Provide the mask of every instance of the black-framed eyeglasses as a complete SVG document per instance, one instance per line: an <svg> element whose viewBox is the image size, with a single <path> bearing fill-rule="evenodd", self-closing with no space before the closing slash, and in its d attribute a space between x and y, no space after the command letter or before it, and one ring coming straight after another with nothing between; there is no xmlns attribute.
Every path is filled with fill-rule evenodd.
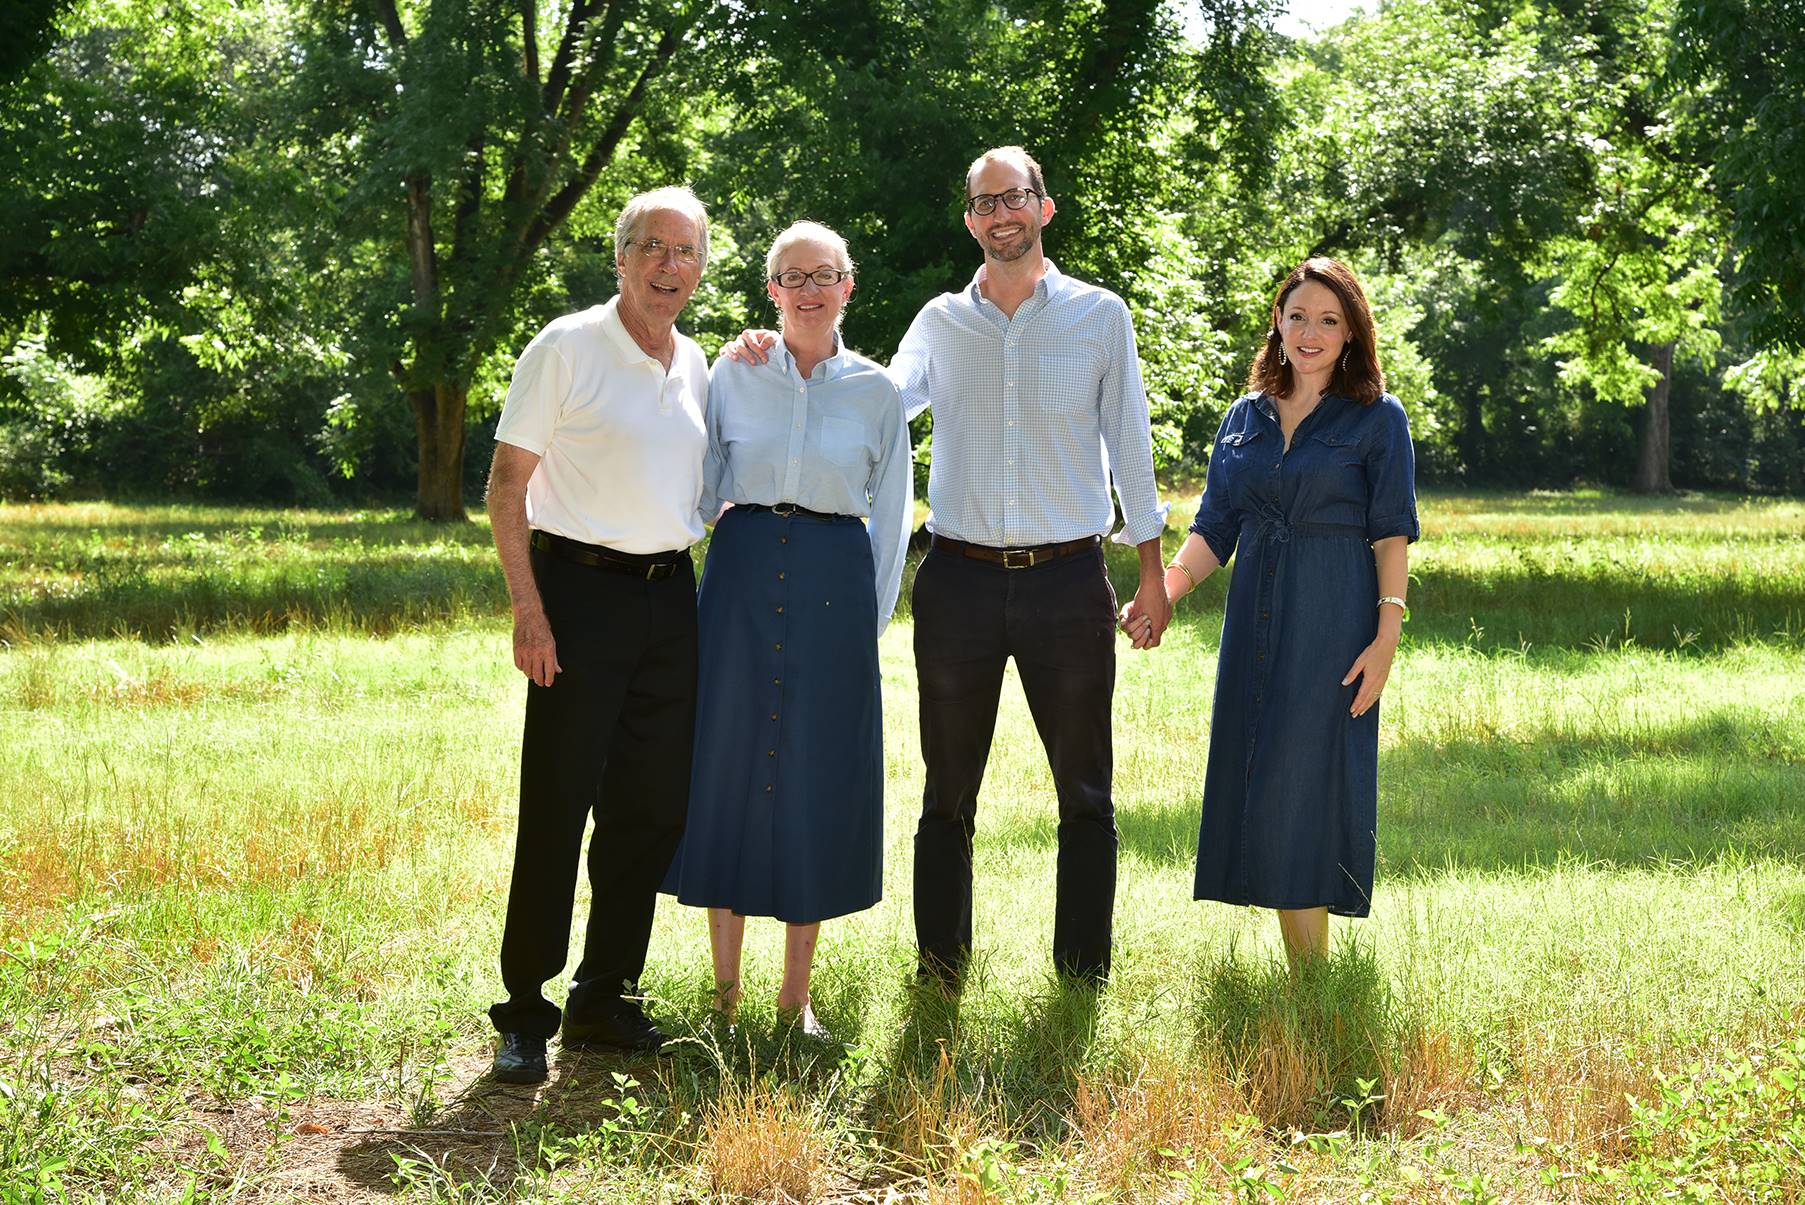
<svg viewBox="0 0 1805 1205"><path fill-rule="evenodd" d="M981 216L987 216L994 212L999 201L1009 210L1021 210L1027 205L1030 198L1038 198L1042 195L1033 189L1016 188L997 193L975 194L966 200L966 209L972 213Z"/></svg>
<svg viewBox="0 0 1805 1205"><path fill-rule="evenodd" d="M626 241L626 246L635 247L642 258L649 260L662 260L667 252L671 252L682 265L694 267L700 263L701 258L699 248L688 244L669 244L655 237L643 239L630 239Z"/></svg>
<svg viewBox="0 0 1805 1205"><path fill-rule="evenodd" d="M811 279L818 287L827 288L836 285L852 275L851 271L834 268L822 268L810 271L793 268L778 273L769 277L770 281L785 289L798 289Z"/></svg>

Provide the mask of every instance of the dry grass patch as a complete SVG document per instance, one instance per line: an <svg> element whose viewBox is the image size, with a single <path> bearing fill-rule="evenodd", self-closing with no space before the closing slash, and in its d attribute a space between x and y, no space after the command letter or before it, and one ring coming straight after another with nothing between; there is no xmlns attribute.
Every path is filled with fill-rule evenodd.
<svg viewBox="0 0 1805 1205"><path fill-rule="evenodd" d="M875 1138L903 1165L926 1175L958 1165L961 1154L995 1134L1007 1131L1000 1102L992 1097L969 1098L961 1091L953 1058L943 1041L929 1073L924 1078L911 1071L902 1071L882 1089L876 1109Z"/></svg>
<svg viewBox="0 0 1805 1205"><path fill-rule="evenodd" d="M815 1108L787 1087L770 1088L756 1081L744 1083L723 1083L719 1097L704 1111L704 1136L698 1154L698 1167L710 1192L717 1200L756 1201L793 1205L816 1200L827 1186L830 1145Z"/></svg>
<svg viewBox="0 0 1805 1205"><path fill-rule="evenodd" d="M1564 1045L1551 1040L1531 1039L1520 1055L1525 1106L1532 1121L1540 1121L1539 1132L1563 1146L1608 1160L1619 1158L1627 1149L1631 1118L1630 1098L1646 1101L1658 1098L1658 1064L1633 1059L1619 1040L1604 1038L1581 1045Z"/></svg>
<svg viewBox="0 0 1805 1205"><path fill-rule="evenodd" d="M1432 1026L1411 1026L1400 1034L1385 1063L1381 1084L1384 1095L1381 1111L1386 1130L1400 1138L1414 1137L1430 1122L1423 1114L1449 1114L1477 1099L1476 1076L1478 1059L1469 1043L1447 1030Z"/></svg>
<svg viewBox="0 0 1805 1205"><path fill-rule="evenodd" d="M1074 1096L1073 1120L1077 1136L1069 1151L1071 1163L1084 1169L1087 1179L1118 1200L1145 1200L1161 1176L1195 1159L1228 1164L1246 1143L1247 1102L1236 1092L1228 1077L1206 1063L1185 1064L1164 1055L1145 1057L1126 1075L1080 1076Z"/></svg>

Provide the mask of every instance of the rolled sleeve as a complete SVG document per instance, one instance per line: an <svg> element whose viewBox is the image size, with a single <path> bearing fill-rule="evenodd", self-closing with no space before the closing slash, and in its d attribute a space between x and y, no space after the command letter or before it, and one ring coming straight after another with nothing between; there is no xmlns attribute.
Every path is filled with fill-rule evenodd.
<svg viewBox="0 0 1805 1205"><path fill-rule="evenodd" d="M1407 414L1399 401L1388 394L1374 404L1383 408L1381 419L1366 449L1365 462L1369 491L1366 528L1368 541L1373 541L1403 535L1411 543L1421 538L1414 486L1414 455Z"/></svg>
<svg viewBox="0 0 1805 1205"><path fill-rule="evenodd" d="M1152 459L1150 414L1139 365L1132 320L1124 303L1114 298L1118 321L1118 340L1100 386L1101 431L1124 521L1122 530L1111 537L1117 543L1136 545L1162 535L1169 506L1159 500Z"/></svg>
<svg viewBox="0 0 1805 1205"><path fill-rule="evenodd" d="M1189 530L1200 537L1210 548L1220 565L1226 565L1235 551L1241 522L1231 500L1233 492L1224 467L1225 458L1217 454L1234 412L1233 406L1218 430L1206 475L1206 487L1200 501L1198 510Z"/></svg>

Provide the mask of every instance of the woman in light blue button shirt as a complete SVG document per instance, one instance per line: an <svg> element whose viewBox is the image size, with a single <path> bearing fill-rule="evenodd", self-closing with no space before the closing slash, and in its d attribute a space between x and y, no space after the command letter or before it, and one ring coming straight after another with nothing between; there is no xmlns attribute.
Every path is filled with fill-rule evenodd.
<svg viewBox="0 0 1805 1205"><path fill-rule="evenodd" d="M880 366L843 348L838 323L855 284L846 242L826 226L802 221L777 236L767 257L768 293L780 312L782 336L764 365L717 360L710 380L703 508L708 519L725 503L709 547L698 600L701 639L697 726L686 834L666 884L684 903L708 908L718 1010L731 1020L740 996L740 955L746 916L771 916L788 923L778 1011L815 1037L827 1036L810 1005L809 978L820 921L871 907L881 896L883 767L877 638L892 613L899 586L911 507L911 451L900 396Z"/></svg>

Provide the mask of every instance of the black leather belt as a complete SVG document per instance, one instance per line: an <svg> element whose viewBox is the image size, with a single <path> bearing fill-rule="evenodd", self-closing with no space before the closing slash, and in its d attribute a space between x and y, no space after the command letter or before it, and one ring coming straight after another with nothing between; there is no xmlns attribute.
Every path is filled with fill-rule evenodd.
<svg viewBox="0 0 1805 1205"><path fill-rule="evenodd" d="M932 547L960 554L966 557L998 564L1008 569L1024 569L1098 547L1101 537L1091 536L1068 541L1029 547L1004 549L970 543L935 534Z"/></svg>
<svg viewBox="0 0 1805 1205"><path fill-rule="evenodd" d="M773 505L759 504L735 504L737 509L752 511L765 511L784 517L798 515L824 521L859 521L857 516L834 514L816 511L788 502Z"/></svg>
<svg viewBox="0 0 1805 1205"><path fill-rule="evenodd" d="M624 553L602 546L592 545L536 529L531 532L530 542L532 547L569 561L606 571L639 577L645 580L660 580L670 577L679 567L689 563L688 550L644 555Z"/></svg>

